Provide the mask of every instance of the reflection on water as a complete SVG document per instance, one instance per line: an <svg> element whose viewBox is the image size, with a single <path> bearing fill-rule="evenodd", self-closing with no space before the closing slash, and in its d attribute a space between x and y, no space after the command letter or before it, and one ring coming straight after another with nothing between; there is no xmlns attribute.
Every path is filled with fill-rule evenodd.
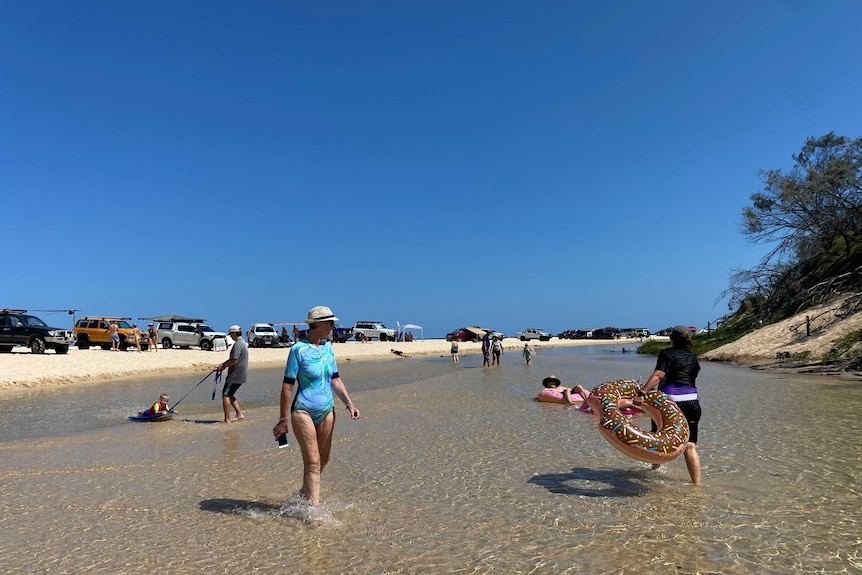
<svg viewBox="0 0 862 575"><path fill-rule="evenodd" d="M0 548L5 573L146 573L166 568L176 573L251 571L259 573L861 573L859 495L861 386L856 382L769 373L706 363L699 381L703 411L700 448L705 486L692 487L681 459L656 471L615 451L597 432L594 417L565 406L534 402L541 378L551 373L589 387L609 379L647 377L655 360L593 348L541 350L533 365L524 366L514 353L504 355L502 368L482 369L479 356L464 356L459 366L442 357L339 365L363 418L351 422L339 407L332 461L322 476L323 506L312 511L294 496L302 482L298 447L277 449L270 432L276 418L281 369L255 370L238 395L247 420L226 426L219 424L220 404L211 400L212 385L206 381L183 402L176 420L159 423L132 423L124 418L167 392L178 399L203 376L117 380L75 391L39 392L5 401L0 441L3 537Z"/></svg>

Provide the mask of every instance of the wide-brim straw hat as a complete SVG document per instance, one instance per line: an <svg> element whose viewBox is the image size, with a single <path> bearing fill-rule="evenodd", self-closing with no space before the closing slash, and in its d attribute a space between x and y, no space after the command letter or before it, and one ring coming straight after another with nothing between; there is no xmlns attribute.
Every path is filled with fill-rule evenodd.
<svg viewBox="0 0 862 575"><path fill-rule="evenodd" d="M329 307L325 306L316 306L308 312L306 323L310 325L314 323L325 321L340 321L333 313Z"/></svg>

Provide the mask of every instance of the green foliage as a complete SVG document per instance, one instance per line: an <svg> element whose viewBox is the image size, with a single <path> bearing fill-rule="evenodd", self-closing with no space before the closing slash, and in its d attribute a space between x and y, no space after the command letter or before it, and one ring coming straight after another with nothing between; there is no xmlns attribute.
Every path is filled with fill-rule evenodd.
<svg viewBox="0 0 862 575"><path fill-rule="evenodd" d="M834 346L824 358L824 361L833 361L842 357L856 344L862 341L862 329L860 329L849 333L842 338L835 342Z"/></svg>
<svg viewBox="0 0 862 575"><path fill-rule="evenodd" d="M862 267L862 137L855 140L829 133L819 138L808 138L799 154L792 156L796 163L790 171L772 170L760 171L765 186L762 191L751 195L751 205L743 209L741 231L755 243L769 244L771 249L752 270L735 270L728 288L721 296L729 296L730 309L755 304L760 308L758 319L769 322L785 318L805 307L826 301L834 292L862 284L862 272L854 278L843 278L838 286L830 281Z"/></svg>
<svg viewBox="0 0 862 575"><path fill-rule="evenodd" d="M699 355L734 341L755 330L759 325L756 313L742 311L726 321L719 327L707 333L694 336L692 350ZM663 349L671 345L669 341L661 341L651 340L638 347L636 351L641 354L656 355Z"/></svg>

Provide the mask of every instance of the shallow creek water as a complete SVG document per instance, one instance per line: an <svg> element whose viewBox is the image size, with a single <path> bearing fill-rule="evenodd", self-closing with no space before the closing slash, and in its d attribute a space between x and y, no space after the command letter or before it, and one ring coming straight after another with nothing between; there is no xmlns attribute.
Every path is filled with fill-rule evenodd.
<svg viewBox="0 0 862 575"><path fill-rule="evenodd" d="M220 425L220 403L211 401L212 379L203 382L183 401L173 422L131 423L125 417L167 392L176 400L193 388L204 374L113 380L72 390L40 391L2 401L0 448L0 560L4 573L224 573L233 572L327 574L440 573L862 573L862 547L859 474L862 382L821 377L780 374L704 362L698 385L703 409L699 445L705 485L692 487L681 458L656 471L619 453L598 434L594 417L565 406L534 402L542 378L551 373L589 388L610 379L648 377L655 359L611 351L606 347L544 349L529 367L514 353L503 355L503 367L482 369L480 356L464 356L458 365L443 357L341 363L340 370L362 417L351 422L339 406L332 461L322 476L322 505L310 515L298 512L292 497L301 483L301 459L297 446L277 450L270 431L277 418L281 369L251 369L249 382L238 393L247 419L228 426Z"/></svg>

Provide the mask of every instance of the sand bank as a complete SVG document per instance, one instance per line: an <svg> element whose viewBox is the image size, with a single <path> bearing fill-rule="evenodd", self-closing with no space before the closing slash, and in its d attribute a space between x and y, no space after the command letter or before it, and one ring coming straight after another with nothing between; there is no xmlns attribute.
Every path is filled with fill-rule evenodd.
<svg viewBox="0 0 862 575"><path fill-rule="evenodd" d="M156 352L114 352L97 349L80 350L72 346L67 355L57 355L52 350L42 355L31 354L26 348L16 348L14 353L0 354L0 394L4 395L34 388L57 388L67 385L83 385L89 382L134 375L199 371L206 374L214 365L228 359L228 352L208 352L195 349L160 349ZM409 342L350 342L334 345L338 362L368 359L390 359L394 361L407 361L391 353L391 349L398 349L412 356L449 355L450 343L439 338ZM250 348L249 353L250 366L271 366L284 365L289 348ZM559 340L555 338L548 342L533 342L534 347L540 354L542 348L567 346L604 345L635 348L638 340L595 341L589 340ZM504 353L519 354L524 344L515 338L504 339ZM459 352L463 354L480 353L480 343L461 342Z"/></svg>

